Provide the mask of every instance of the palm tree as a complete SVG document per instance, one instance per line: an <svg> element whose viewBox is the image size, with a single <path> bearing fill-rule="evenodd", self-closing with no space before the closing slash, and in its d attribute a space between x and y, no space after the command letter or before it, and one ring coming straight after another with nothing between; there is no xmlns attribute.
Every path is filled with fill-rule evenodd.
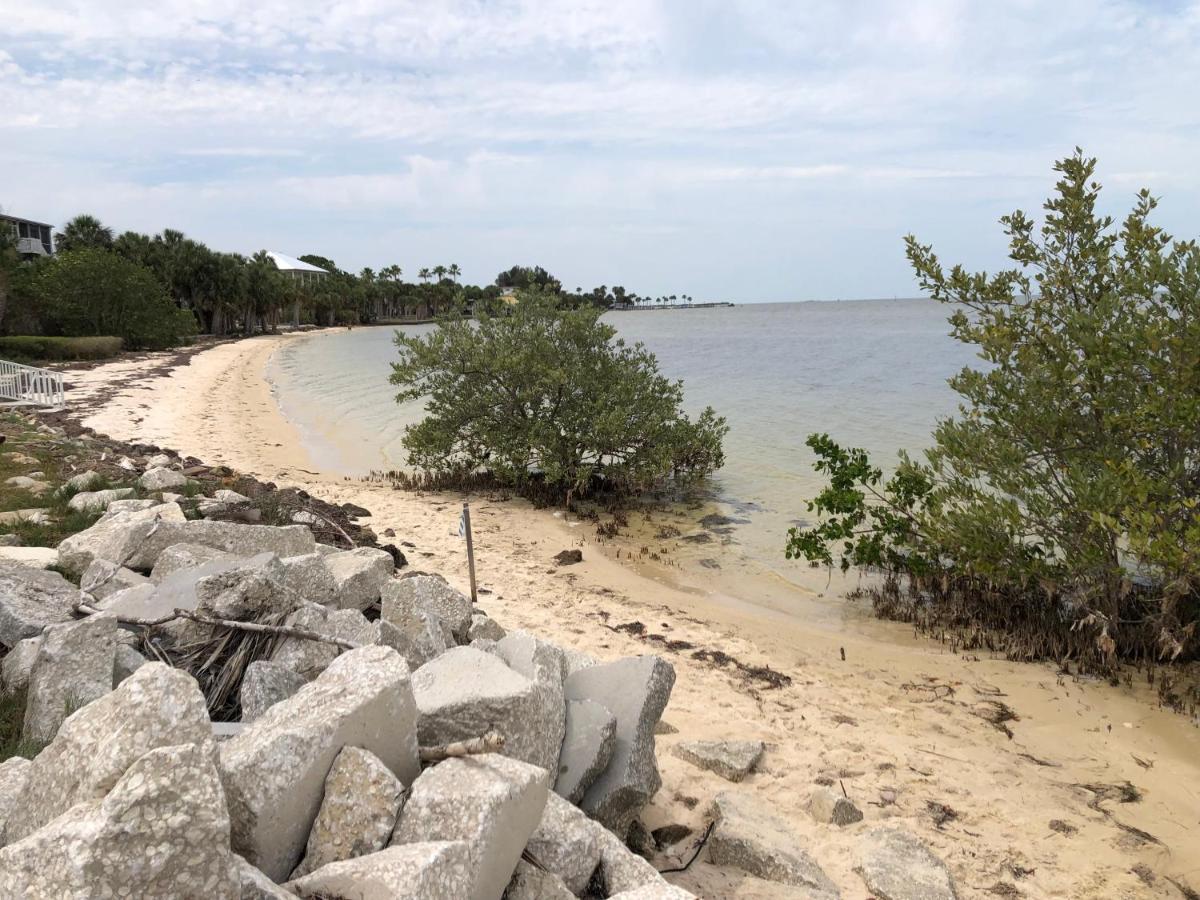
<svg viewBox="0 0 1200 900"><path fill-rule="evenodd" d="M55 234L55 243L59 252L67 252L80 249L111 249L114 241L114 234L112 229L106 226L96 217L89 214L80 214L71 219L64 227L62 231Z"/></svg>
<svg viewBox="0 0 1200 900"><path fill-rule="evenodd" d="M419 269L418 275L419 279L423 282L428 282L431 276L431 272L428 267Z"/></svg>
<svg viewBox="0 0 1200 900"><path fill-rule="evenodd" d="M448 267L447 271L450 277L456 282L458 278L461 274L461 270L458 264L452 264Z"/></svg>
<svg viewBox="0 0 1200 900"><path fill-rule="evenodd" d="M439 283L444 279L448 271L446 267L442 265L433 266L433 273L436 277Z"/></svg>

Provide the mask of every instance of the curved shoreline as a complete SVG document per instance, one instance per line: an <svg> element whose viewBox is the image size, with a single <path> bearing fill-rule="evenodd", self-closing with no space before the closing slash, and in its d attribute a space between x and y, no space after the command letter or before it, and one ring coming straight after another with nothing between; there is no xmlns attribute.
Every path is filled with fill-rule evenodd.
<svg viewBox="0 0 1200 900"><path fill-rule="evenodd" d="M855 829L833 830L813 822L804 808L815 777L833 773L867 815L867 825L898 818L952 865L964 897L987 897L986 887L1005 876L1006 859L1036 871L1017 884L1028 896L1159 896L1130 871L1139 862L1162 874L1200 881L1191 864L1200 852L1200 733L1184 719L1146 702L1148 691L1060 678L1053 667L958 654L931 641L879 641L866 634L839 632L790 615L679 589L614 561L578 527L518 501L499 504L473 499L482 607L507 627L527 627L554 641L605 657L656 651L675 664L679 677L665 718L681 733L660 738L659 759L665 785L646 814L649 828L678 821L701 831L708 798L729 784L672 756L669 746L681 739L762 739L769 745L762 771L737 787L775 806L842 890L858 889ZM297 485L333 502L354 502L372 511L371 527L411 542L410 565L438 571L465 587L465 551L454 534L459 495L423 495L350 480L311 466L296 427L283 415L264 373L267 362L282 343L308 335L252 338L207 349L166 375L139 377L154 361L122 361L77 374L68 402L121 378L130 380L83 422L114 437L169 447L282 484ZM1094 796L1074 785L1131 780L1147 798L1111 811L1122 822L1154 835L1166 847L1128 844L1128 834L1087 804ZM707 897L783 897L767 884L699 863L677 879L684 886ZM975 707L998 696L1019 715L1010 740L974 712ZM791 682L772 689L713 653L782 674ZM934 828L925 807L931 801L952 806L961 818L943 829ZM565 547L582 547L583 564L554 569L552 556ZM1079 829L1071 838L1047 829L1052 818ZM928 684L946 685L954 691L944 699L928 700ZM880 791L895 791L896 803L879 806ZM1153 762L1146 770L1133 757Z"/></svg>

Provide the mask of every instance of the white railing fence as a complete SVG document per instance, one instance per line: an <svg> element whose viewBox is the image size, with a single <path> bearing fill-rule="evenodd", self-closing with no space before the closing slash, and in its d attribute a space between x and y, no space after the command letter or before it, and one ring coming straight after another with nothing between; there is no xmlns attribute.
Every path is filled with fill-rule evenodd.
<svg viewBox="0 0 1200 900"><path fill-rule="evenodd" d="M65 397L62 373L51 370L27 366L0 359L0 401L22 402L45 407L65 407Z"/></svg>

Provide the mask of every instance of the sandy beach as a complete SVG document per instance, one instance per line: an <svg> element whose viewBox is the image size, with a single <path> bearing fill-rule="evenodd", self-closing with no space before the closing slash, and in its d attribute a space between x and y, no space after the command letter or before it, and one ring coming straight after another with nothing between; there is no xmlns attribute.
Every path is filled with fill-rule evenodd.
<svg viewBox="0 0 1200 900"><path fill-rule="evenodd" d="M664 720L679 731L659 737L658 754L664 785L643 819L649 828L681 822L702 833L708 801L722 789L754 793L788 822L848 898L867 896L855 872L855 832L887 820L901 820L951 866L963 897L1009 896L1090 898L1183 896L1167 879L1200 887L1200 730L1185 718L1158 708L1144 677L1121 687L1062 674L1053 665L1012 663L915 637L902 626L870 622L857 629L836 628L725 590L720 594L628 566L595 540L591 527L519 502L471 498L482 608L508 628L526 628L546 638L605 658L655 651L673 662L678 677ZM372 511L367 522L379 535L392 528L415 569L439 572L466 590L465 548L455 529L462 497L404 492L319 470L306 455L295 428L282 415L264 371L283 341L322 339L318 334L263 337L216 345L166 373L155 356L69 373L68 401L88 427L116 438L159 445L283 485L300 486L331 502L353 502ZM769 746L760 770L737 787L672 755L674 742L698 739L757 738ZM701 860L671 879L704 897L777 898L797 896L789 889L708 866ZM845 792L864 811L866 822L841 831L812 821L805 804L819 777ZM1143 796L1137 803L1103 799L1103 786L1131 782ZM558 568L552 557L567 547L582 549L583 563ZM1016 714L1003 731L987 718L999 702Z"/></svg>

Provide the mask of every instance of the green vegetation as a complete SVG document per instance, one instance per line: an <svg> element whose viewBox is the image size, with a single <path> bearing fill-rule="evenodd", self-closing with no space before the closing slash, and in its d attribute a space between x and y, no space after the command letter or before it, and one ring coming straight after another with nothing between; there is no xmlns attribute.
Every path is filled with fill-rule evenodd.
<svg viewBox="0 0 1200 900"><path fill-rule="evenodd" d="M468 481L484 470L499 483L531 496L567 503L593 492L630 495L707 476L723 464L721 444L728 427L709 407L693 420L682 413L683 385L660 375L655 357L639 344L629 346L615 337L615 329L600 322L599 308L562 309L559 295L546 289L522 292L516 304L486 303L477 306L477 322L445 317L435 332L419 337L396 336L401 355L390 380L401 387L398 400L426 399L428 412L422 423L408 427L404 441L413 466L446 479Z"/></svg>
<svg viewBox="0 0 1200 900"><path fill-rule="evenodd" d="M823 434L808 440L830 484L809 507L822 515L817 526L791 530L787 555L822 563L872 567L886 572L888 582L876 599L881 612L973 632L976 643L997 642L1016 655L1075 657L1096 668L1110 669L1119 658L1183 659L1196 656L1200 641L1200 345L1200 250L1194 241L1174 241L1149 221L1156 201L1144 190L1121 226L1096 211L1101 187L1092 180L1096 163L1079 152L1054 166L1060 177L1040 228L1021 211L1001 219L1015 266L992 275L944 268L930 247L908 237L907 254L924 291L955 308L950 320L954 338L977 347L983 366L965 369L950 381L962 400L959 415L940 422L922 462L903 456L890 480L859 450L843 449Z"/></svg>
<svg viewBox="0 0 1200 900"><path fill-rule="evenodd" d="M0 336L0 357L13 361L30 360L39 361L94 360L111 358L120 353L124 343L120 337L59 337L20 335L6 337Z"/></svg>
<svg viewBox="0 0 1200 900"><path fill-rule="evenodd" d="M23 740L22 735L26 703L25 692L0 693L0 763L15 756L31 759L40 752L44 745L38 742Z"/></svg>

